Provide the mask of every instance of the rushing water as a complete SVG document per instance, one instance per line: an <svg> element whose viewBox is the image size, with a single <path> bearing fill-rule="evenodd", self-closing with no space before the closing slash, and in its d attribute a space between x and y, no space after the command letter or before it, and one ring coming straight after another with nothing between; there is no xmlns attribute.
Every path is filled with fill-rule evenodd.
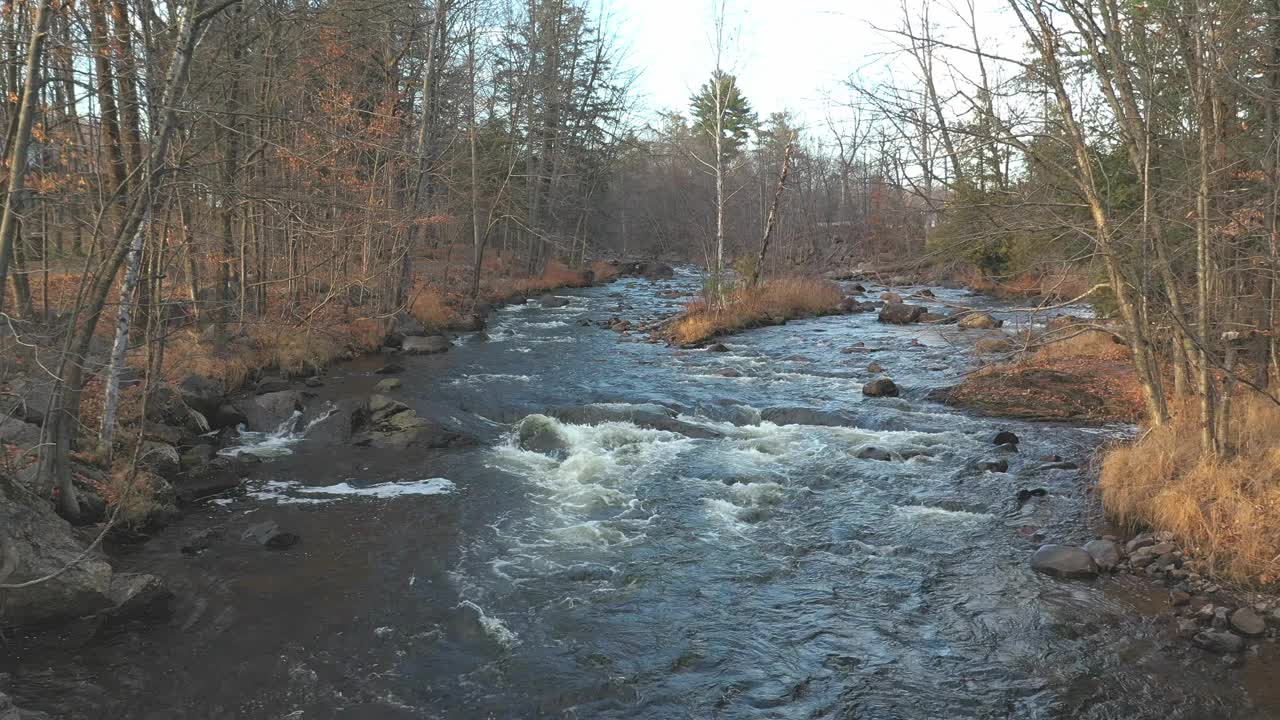
<svg viewBox="0 0 1280 720"><path fill-rule="evenodd" d="M732 337L728 352L678 351L577 323L581 318L644 318L679 307L656 292L696 287L696 277L684 273L671 283L626 283L566 293L568 307L511 306L497 312L485 339L464 339L446 355L405 358L401 398L421 413L483 438L473 449L382 451L310 442L297 425L245 440L271 458L251 468L245 495L208 505L120 562L164 575L178 593L172 621L117 629L96 637L11 638L10 692L27 705L66 718L1171 718L1271 718L1280 706L1244 678L1269 661L1254 657L1245 673L1170 638L1164 621L1142 614L1160 595L1128 578L1064 583L1031 573L1026 560L1040 541L1083 542L1101 531L1084 472L1036 469L1048 453L1085 465L1098 444L1124 430L1028 424L979 418L925 401L929 389L954 382L969 365L974 334L948 327L880 326L870 314L797 321ZM378 379L372 359L333 372L315 404L367 393ZM303 538L290 551L270 551L238 541L245 527L266 519ZM973 463L995 457L991 436L1012 429L1024 440L1007 473L981 472ZM867 399L859 392L874 360L905 390L899 399ZM224 538L194 557L178 552L190 532L224 525ZM514 429L532 424L556 442L548 455L519 449ZM855 457L867 445L893 452L889 462ZM958 291L937 291L942 301L983 303ZM584 424L552 419L585 412L604 422ZM1048 492L1019 506L1017 491L1034 487Z"/></svg>

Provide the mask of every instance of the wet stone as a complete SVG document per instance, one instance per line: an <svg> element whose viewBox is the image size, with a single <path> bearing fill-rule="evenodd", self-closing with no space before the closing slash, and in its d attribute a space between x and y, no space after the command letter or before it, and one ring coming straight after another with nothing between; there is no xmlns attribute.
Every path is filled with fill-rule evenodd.
<svg viewBox="0 0 1280 720"><path fill-rule="evenodd" d="M1066 578L1091 578L1096 576L1098 568L1091 555L1082 548L1053 544L1048 544L1040 547L1031 558L1031 569L1051 576Z"/></svg>
<svg viewBox="0 0 1280 720"><path fill-rule="evenodd" d="M1107 571L1114 569L1122 560L1121 550L1118 544L1112 541L1104 539L1097 539L1085 544L1084 549L1093 559L1100 569Z"/></svg>
<svg viewBox="0 0 1280 720"><path fill-rule="evenodd" d="M1196 646L1211 652L1220 653L1237 653L1243 651L1245 644L1244 639L1234 633L1205 630L1197 633L1193 636L1192 641Z"/></svg>
<svg viewBox="0 0 1280 720"><path fill-rule="evenodd" d="M1266 621L1254 609L1245 607L1237 610L1230 616L1230 625L1233 630L1245 636L1260 636L1266 631Z"/></svg>

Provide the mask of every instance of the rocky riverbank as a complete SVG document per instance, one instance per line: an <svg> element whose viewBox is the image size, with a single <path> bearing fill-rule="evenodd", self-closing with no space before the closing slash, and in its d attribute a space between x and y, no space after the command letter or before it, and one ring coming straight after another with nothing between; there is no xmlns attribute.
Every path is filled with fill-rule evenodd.
<svg viewBox="0 0 1280 720"><path fill-rule="evenodd" d="M44 412L54 385L27 377L8 378L0 389L0 454L5 462L0 468L0 583L11 587L0 589L0 628L45 625L86 618L101 624L165 612L169 595L161 579L147 574L113 572L102 545L131 546L172 521L184 508L236 491L257 456L233 448L243 432L286 440L304 433L326 442L384 449L459 447L476 442L468 433L424 417L392 397L399 388L397 355L439 354L470 338L482 338L488 315L499 305L529 302L529 296L520 293L478 307L450 332L434 333L409 313L399 313L389 320L379 354L385 359L378 372L389 376L374 393L360 400L319 401L319 391L326 381L318 370L294 375L253 367L247 388L228 388L222 379L192 373L173 385L151 388L138 422L119 431L128 446L118 451L124 457L136 451L138 472L124 486L120 467L113 472L88 455L75 456L73 473L83 512L75 526L55 513L51 502L34 494L37 450L43 439ZM622 276L652 281L671 277L672 267L656 261L614 263L617 273L601 279L588 270L566 287L583 287ZM280 531L263 531L245 539L267 548L282 547ZM552 308L562 299L543 294L534 300ZM128 488L125 506L116 502L123 486ZM238 338L223 338L232 346Z"/></svg>

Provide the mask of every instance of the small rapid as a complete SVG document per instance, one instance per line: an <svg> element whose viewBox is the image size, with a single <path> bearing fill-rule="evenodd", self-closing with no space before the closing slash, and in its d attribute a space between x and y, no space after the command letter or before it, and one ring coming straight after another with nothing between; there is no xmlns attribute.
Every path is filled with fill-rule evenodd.
<svg viewBox="0 0 1280 720"><path fill-rule="evenodd" d="M597 326L616 315L638 324L677 310L700 278L684 269L668 282L627 281L559 294L553 308L534 301L497 310L485 334L461 338L447 354L405 358L399 401L480 441L472 447L391 451L334 444L317 430L345 400L365 398L380 377L372 360L337 368L318 392L315 419L298 414L269 434L247 432L225 454L246 458L244 492L208 505L125 561L168 577L180 593L172 622L118 632L70 653L33 646L16 670L22 703L70 718L103 717L638 718L1019 718L1266 718L1280 710L1246 677L1173 640L1147 610L1160 592L1119 576L1089 583L1056 581L1031 572L1026 559L1041 541L1080 543L1104 532L1086 467L1097 447L1132 430L985 419L928 401L928 394L969 372L976 333L949 326L887 326L869 314L808 319L742 333L725 341L725 352L668 348ZM225 530L227 538L266 520L303 538L295 549L272 553L229 541L189 554L190 535ZM899 398L864 398L860 387L883 373L903 388ZM934 288L940 302L981 306L1013 322L993 300ZM1002 452L991 441L999 429L1022 437L1016 453ZM29 669L44 666L85 681L70 687Z"/></svg>

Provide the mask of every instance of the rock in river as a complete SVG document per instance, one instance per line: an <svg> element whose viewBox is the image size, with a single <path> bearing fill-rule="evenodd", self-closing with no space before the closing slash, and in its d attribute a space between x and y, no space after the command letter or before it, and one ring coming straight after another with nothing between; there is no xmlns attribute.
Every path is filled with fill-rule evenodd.
<svg viewBox="0 0 1280 720"><path fill-rule="evenodd" d="M286 549L297 543L300 539L299 535L281 531L275 521L270 520L252 525L243 532L242 539L248 542L260 545L269 549Z"/></svg>
<svg viewBox="0 0 1280 720"><path fill-rule="evenodd" d="M1193 644L1208 651L1218 653L1238 653L1244 649L1244 639L1235 634L1227 631L1204 630L1198 633L1192 638Z"/></svg>
<svg viewBox="0 0 1280 720"><path fill-rule="evenodd" d="M1031 558L1031 569L1056 577L1071 578L1091 578L1097 575L1098 568L1090 553L1078 547L1051 544L1047 544L1040 547Z"/></svg>
<svg viewBox="0 0 1280 720"><path fill-rule="evenodd" d="M859 459L868 459L880 461L892 461L892 455L889 451L873 446L868 446L859 451L855 456Z"/></svg>
<svg viewBox="0 0 1280 720"><path fill-rule="evenodd" d="M1113 569L1120 563L1122 557L1120 545L1112 540L1102 539L1096 539L1084 545L1084 550L1088 552L1100 569L1104 571L1109 571Z"/></svg>
<svg viewBox="0 0 1280 720"><path fill-rule="evenodd" d="M1002 326L1002 321L996 319L989 314L980 312L973 312L963 316L958 322L958 326L963 329L992 329Z"/></svg>
<svg viewBox="0 0 1280 720"><path fill-rule="evenodd" d="M378 393L386 393L400 388L402 384L400 379L396 378L387 378L378 382L375 386L374 390Z"/></svg>
<svg viewBox="0 0 1280 720"><path fill-rule="evenodd" d="M879 322L893 324L908 324L917 322L928 310L924 306L908 305L899 302L886 304L881 310L878 317Z"/></svg>
<svg viewBox="0 0 1280 720"><path fill-rule="evenodd" d="M865 396L872 397L897 397L899 394L899 389L891 379L887 378L879 378L867 383L863 386L862 391Z"/></svg>
<svg viewBox="0 0 1280 720"><path fill-rule="evenodd" d="M1011 444L1015 445L1019 444L1020 440L1018 436L1014 433L1009 431L1000 431L992 438L992 444L997 445Z"/></svg>

